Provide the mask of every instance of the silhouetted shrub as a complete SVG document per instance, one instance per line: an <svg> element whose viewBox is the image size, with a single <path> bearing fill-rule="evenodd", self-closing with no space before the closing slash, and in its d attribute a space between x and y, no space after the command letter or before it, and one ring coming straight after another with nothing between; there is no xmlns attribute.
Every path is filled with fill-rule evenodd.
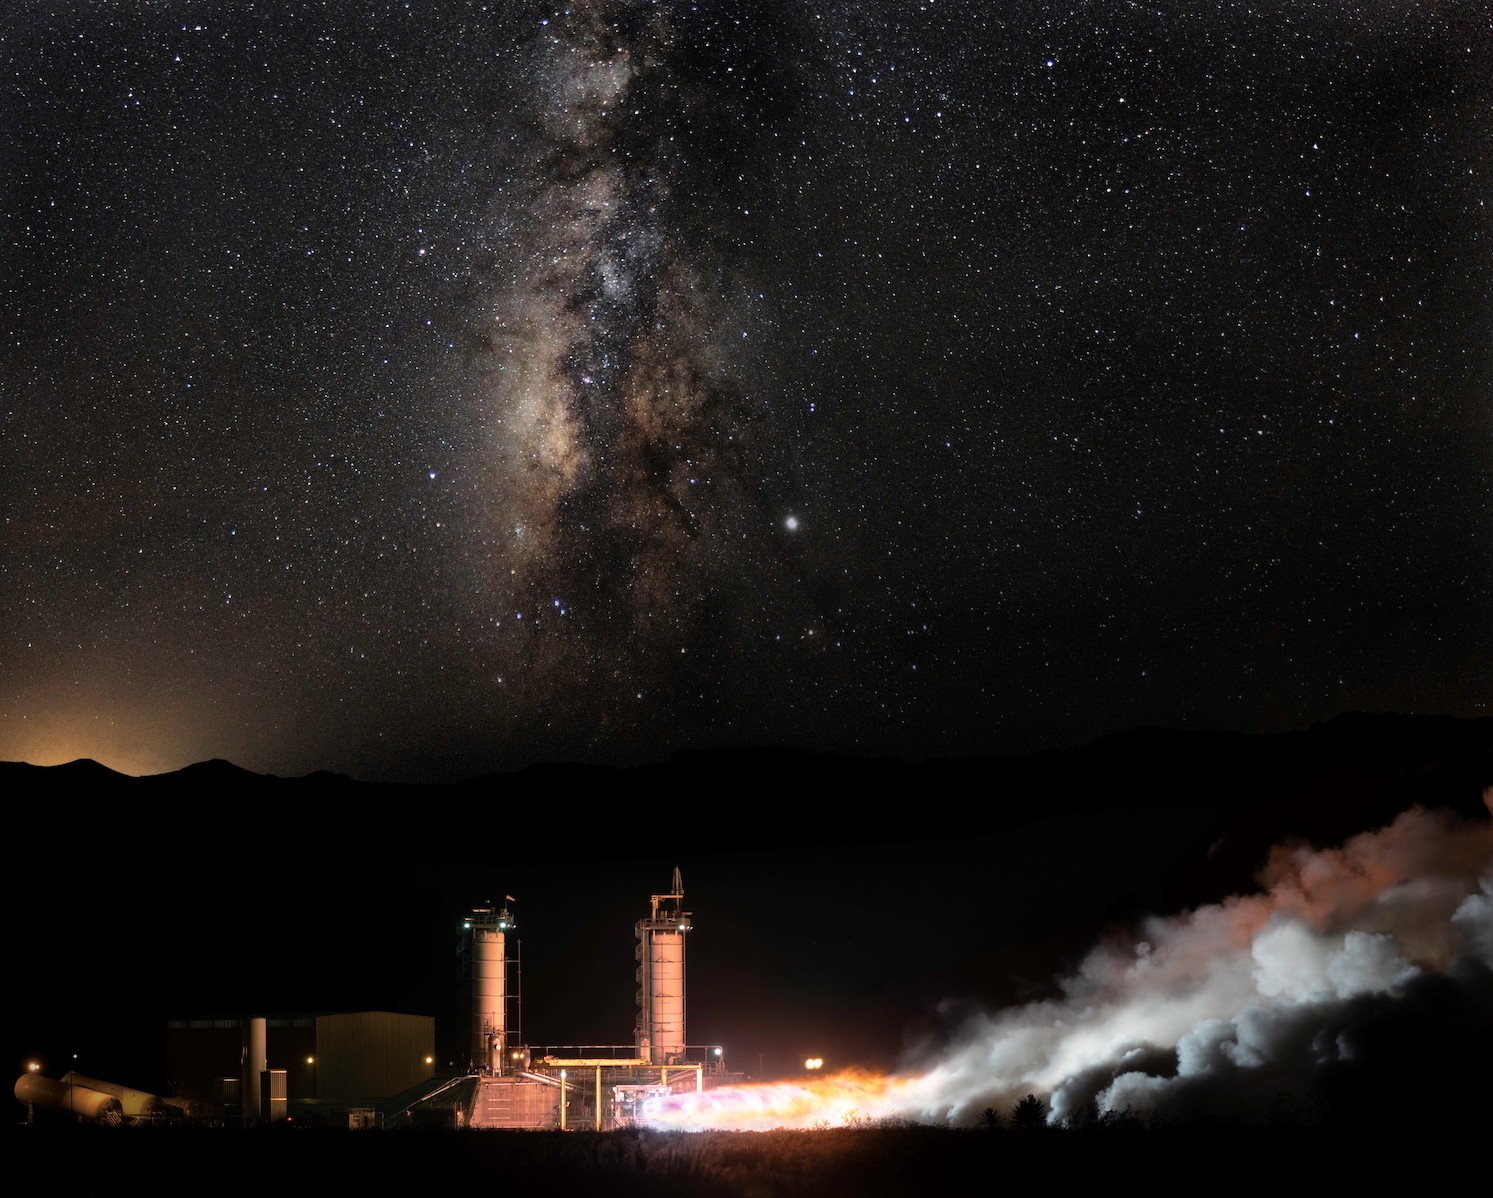
<svg viewBox="0 0 1493 1198"><path fill-rule="evenodd" d="M1048 1110L1047 1104L1033 1094L1029 1094L1013 1107L1011 1118L1013 1126L1019 1130L1032 1130L1045 1128Z"/></svg>

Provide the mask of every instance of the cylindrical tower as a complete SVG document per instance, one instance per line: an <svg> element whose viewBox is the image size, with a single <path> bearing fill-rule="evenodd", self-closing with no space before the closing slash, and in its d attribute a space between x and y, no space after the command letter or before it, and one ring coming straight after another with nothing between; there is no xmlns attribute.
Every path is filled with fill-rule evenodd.
<svg viewBox="0 0 1493 1198"><path fill-rule="evenodd" d="M635 956L640 963L636 975L640 986L637 996L639 1010L635 1026L635 1046L638 1056L654 1065L665 1065L682 1059L685 1051L685 935L691 926L689 912L682 910L683 892L680 872L677 867L673 873L671 893L651 895L651 915L637 923Z"/></svg>
<svg viewBox="0 0 1493 1198"><path fill-rule="evenodd" d="M242 1114L245 1123L249 1125L257 1124L262 1117L261 1088L261 1076L268 1069L267 1048L267 1021L265 1017L253 1017L244 1022L243 1056L241 1073L242 1077Z"/></svg>
<svg viewBox="0 0 1493 1198"><path fill-rule="evenodd" d="M506 906L500 909L475 908L466 922L470 943L471 981L471 1053L473 1069L481 1072L503 1073L507 1037L506 934L515 924Z"/></svg>

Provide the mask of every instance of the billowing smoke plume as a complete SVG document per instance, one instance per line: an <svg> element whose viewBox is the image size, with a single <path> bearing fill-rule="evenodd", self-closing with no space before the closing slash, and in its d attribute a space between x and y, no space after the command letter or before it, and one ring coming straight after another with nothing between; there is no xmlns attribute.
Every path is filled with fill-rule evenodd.
<svg viewBox="0 0 1493 1198"><path fill-rule="evenodd" d="M743 594L759 611L793 590L781 519L763 479L777 405L751 337L761 319L745 265L753 226L747 197L770 192L776 124L792 105L792 79L774 45L793 46L770 21L773 5L702 6L642 0L578 0L537 19L522 89L533 111L518 136L489 235L491 260L474 303L487 437L487 541L477 570L496 676L512 702L538 709L559 699L584 696L586 710L624 719L627 709L657 710L671 678L742 618Z"/></svg>
<svg viewBox="0 0 1493 1198"><path fill-rule="evenodd" d="M669 1099L652 1112L655 1126L814 1127L855 1116L969 1124L989 1108L1006 1115L1021 1097L1034 1093L1047 1104L1051 1123L1077 1124L1123 1114L1143 1121L1320 1125L1368 1119L1463 1124L1472 1116L1465 1097L1487 1087L1493 1036L1493 824L1416 807L1382 829L1356 836L1336 849L1278 846L1260 874L1261 891L1146 924L1138 938L1097 947L1049 1000L970 1019L959 1026L936 1066L885 1078L859 1076ZM1493 790L1483 796L1493 814Z"/></svg>

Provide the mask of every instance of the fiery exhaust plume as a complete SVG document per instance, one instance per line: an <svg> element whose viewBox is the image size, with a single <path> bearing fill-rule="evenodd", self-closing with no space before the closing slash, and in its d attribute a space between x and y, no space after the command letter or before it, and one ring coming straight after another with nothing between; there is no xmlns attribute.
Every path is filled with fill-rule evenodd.
<svg viewBox="0 0 1493 1198"><path fill-rule="evenodd" d="M972 1124L989 1108L1004 1115L1028 1092L1046 1101L1051 1123L1072 1123L1124 1112L1141 1119L1321 1123L1420 1098L1446 1118L1468 1117L1454 1097L1454 1086L1486 1067L1493 1042L1493 823L1414 807L1384 827L1327 850L1278 845L1259 874L1261 891L1146 923L1129 942L1098 945L1049 1000L965 1019L921 1065L888 1076L851 1072L809 1080L715 1090L656 1100L645 1116L654 1128L765 1130L888 1120ZM1493 789L1483 800L1493 814Z"/></svg>
<svg viewBox="0 0 1493 1198"><path fill-rule="evenodd" d="M729 1087L651 1100L646 1119L655 1128L753 1130L839 1126L900 1116L909 1106L921 1105L917 1092L924 1080L914 1075L888 1076L857 1070L848 1070L833 1075L802 1080Z"/></svg>

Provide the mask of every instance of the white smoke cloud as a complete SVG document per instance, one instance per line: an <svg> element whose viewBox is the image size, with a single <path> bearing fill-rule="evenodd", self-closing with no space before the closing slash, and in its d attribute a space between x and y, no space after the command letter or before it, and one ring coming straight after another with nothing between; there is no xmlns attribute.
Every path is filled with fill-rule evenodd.
<svg viewBox="0 0 1493 1198"><path fill-rule="evenodd" d="M1413 807L1385 828L1357 836L1338 848L1278 847L1261 873L1262 891L1147 923L1136 941L1099 945L1059 987L1060 997L965 1020L937 1066L888 1078L873 1088L856 1076L854 1109L863 1117L970 1124L988 1107L1003 1112L1028 1092L1046 1098L1052 1123L1123 1113L1150 1120L1313 1121L1358 1116L1373 1103L1396 1102L1429 1089L1442 1116L1456 1116L1451 1089L1488 1066L1493 1039L1493 823ZM750 1118L735 1119L729 1097L716 1094L708 1112L683 1099L659 1105L654 1122L661 1126L809 1126L829 1122L838 1083L829 1077L812 1091L796 1086L791 1105L757 1100Z"/></svg>
<svg viewBox="0 0 1493 1198"><path fill-rule="evenodd" d="M1100 1114L1118 1112L1179 1118L1202 1111L1246 1119L1260 1089L1301 1102L1319 1099L1319 1082L1332 1065L1360 1058L1352 1017L1382 1018L1384 1002L1414 1006L1417 979L1431 973L1485 991L1493 924L1493 827L1418 808L1405 812L1388 827L1323 851L1294 845L1275 849L1262 875L1265 891L1147 924L1145 949L1126 962L1113 948L1095 953L1065 986L1066 1000L997 1015L964 1041L965 1075L987 1073L994 1095L1033 1089L1048 1093L1054 1120L1076 1118L1091 1102ZM966 1113L971 1098L949 1092L946 1116ZM1136 1049L1153 1050L1145 1069L1131 1068Z"/></svg>
<svg viewBox="0 0 1493 1198"><path fill-rule="evenodd" d="M1475 955L1485 964L1493 969L1493 879L1485 876L1481 881L1480 893L1468 897L1452 916L1453 923L1462 931L1468 952Z"/></svg>

